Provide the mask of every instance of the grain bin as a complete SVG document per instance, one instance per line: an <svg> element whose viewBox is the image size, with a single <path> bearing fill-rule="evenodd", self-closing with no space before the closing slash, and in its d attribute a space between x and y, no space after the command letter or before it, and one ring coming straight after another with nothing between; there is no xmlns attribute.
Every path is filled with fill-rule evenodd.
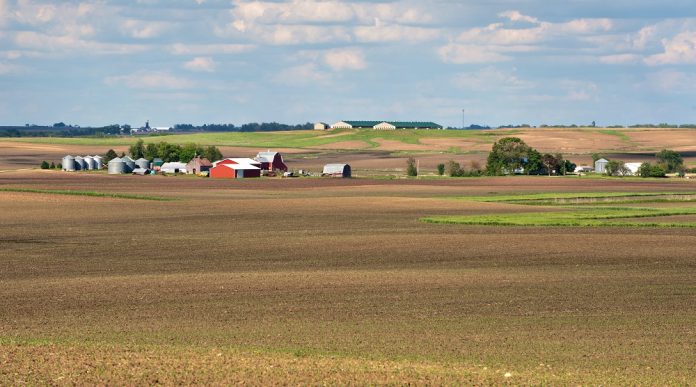
<svg viewBox="0 0 696 387"><path fill-rule="evenodd" d="M121 174L126 173L126 171L127 167L126 162L119 158L115 158L111 160L110 160L108 164L108 174Z"/></svg>
<svg viewBox="0 0 696 387"><path fill-rule="evenodd" d="M136 168L146 169L150 169L150 161L144 158L141 158L137 160L136 159L135 164Z"/></svg>
<svg viewBox="0 0 696 387"><path fill-rule="evenodd" d="M132 172L136 167L135 161L131 158L127 156L124 156L124 157L120 159L125 163L126 167L126 168L125 172L128 173Z"/></svg>
<svg viewBox="0 0 696 387"><path fill-rule="evenodd" d="M84 157L79 156L75 156L75 170L85 170L86 168L86 163L83 158Z"/></svg>
<svg viewBox="0 0 696 387"><path fill-rule="evenodd" d="M100 156L96 155L92 157L95 163L95 169L101 170L103 167L103 158Z"/></svg>
<svg viewBox="0 0 696 387"><path fill-rule="evenodd" d="M85 156L83 159L86 165L86 169L91 170L95 169L95 162L92 156Z"/></svg>
<svg viewBox="0 0 696 387"><path fill-rule="evenodd" d="M75 161L74 157L70 155L67 155L62 158L62 167L63 171L75 171Z"/></svg>

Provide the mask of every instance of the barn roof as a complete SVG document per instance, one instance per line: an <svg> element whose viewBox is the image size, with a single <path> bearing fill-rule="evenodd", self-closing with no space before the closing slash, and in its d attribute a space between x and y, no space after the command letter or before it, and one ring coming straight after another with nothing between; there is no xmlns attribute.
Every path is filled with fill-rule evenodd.
<svg viewBox="0 0 696 387"><path fill-rule="evenodd" d="M223 163L226 161L231 161L232 163L241 164L260 165L260 162L256 160L249 158L224 158L226 159L219 160L212 163L212 166L216 166L221 163Z"/></svg>
<svg viewBox="0 0 696 387"><path fill-rule="evenodd" d="M249 164L221 164L217 167L226 167L235 170L260 170L260 168Z"/></svg>
<svg viewBox="0 0 696 387"><path fill-rule="evenodd" d="M340 173L342 174L346 166L350 166L346 164L326 164L323 169L323 173L327 174L331 174Z"/></svg>
<svg viewBox="0 0 696 387"><path fill-rule="evenodd" d="M259 152L256 157L256 160L262 162L272 163L274 159L276 154L278 154L278 152L274 152L268 151L266 152Z"/></svg>

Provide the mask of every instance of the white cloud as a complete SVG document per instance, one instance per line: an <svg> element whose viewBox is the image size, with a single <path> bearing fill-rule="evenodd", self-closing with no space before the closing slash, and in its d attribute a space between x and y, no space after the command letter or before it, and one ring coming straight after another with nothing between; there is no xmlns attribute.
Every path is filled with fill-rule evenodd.
<svg viewBox="0 0 696 387"><path fill-rule="evenodd" d="M451 43L438 49L438 54L442 62L459 64L482 63L487 63L507 61L513 59L510 57L499 53L488 47L473 45L466 45Z"/></svg>
<svg viewBox="0 0 696 387"><path fill-rule="evenodd" d="M387 25L385 26L359 26L354 28L353 32L357 41L370 43L377 42L421 42L437 39L441 34L440 29L395 25Z"/></svg>
<svg viewBox="0 0 696 387"><path fill-rule="evenodd" d="M175 55L205 55L228 54L235 54L245 52L254 49L255 45L245 44L190 44L176 43L168 47L169 52Z"/></svg>
<svg viewBox="0 0 696 387"><path fill-rule="evenodd" d="M208 57L197 57L193 59L184 63L183 67L189 70L193 71L214 72L217 66L216 62L212 58Z"/></svg>
<svg viewBox="0 0 696 387"><path fill-rule="evenodd" d="M120 29L123 34L130 37L138 39L150 39L158 36L170 28L170 24L163 22L156 22L143 20L127 19L120 24Z"/></svg>
<svg viewBox="0 0 696 387"><path fill-rule="evenodd" d="M84 40L78 37L66 35L64 36L53 36L31 31L23 31L15 34L14 40L17 45L24 48L31 48L45 51L60 52L66 54L72 51L88 51L93 54L130 54L144 51L148 47L140 45L110 43L106 43Z"/></svg>
<svg viewBox="0 0 696 387"><path fill-rule="evenodd" d="M512 11L506 11L499 14L497 15L500 17L506 18L514 22L520 21L537 24L538 23L538 19L534 17L528 16L522 14L518 11L510 10Z"/></svg>
<svg viewBox="0 0 696 387"><path fill-rule="evenodd" d="M20 72L23 68L20 66L15 64L9 63L0 62L0 75L4 75L16 73Z"/></svg>
<svg viewBox="0 0 696 387"><path fill-rule="evenodd" d="M136 89L187 89L195 87L195 83L190 80L164 72L139 71L133 74L107 77L104 81L107 85L114 86L124 86Z"/></svg>
<svg viewBox="0 0 696 387"><path fill-rule="evenodd" d="M696 63L696 32L686 31L678 34L671 39L663 39L662 44L664 48L664 52L659 54L653 55L645 59L645 63L649 65L685 64L692 64Z"/></svg>
<svg viewBox="0 0 696 387"><path fill-rule="evenodd" d="M368 67L367 66L363 52L358 49L337 49L329 51L324 54L323 59L327 66L328 66L335 71L350 70L362 70Z"/></svg>
<svg viewBox="0 0 696 387"><path fill-rule="evenodd" d="M639 63L642 58L640 55L632 54L615 54L613 55L609 55L601 56L599 59L600 62L606 64L624 64Z"/></svg>

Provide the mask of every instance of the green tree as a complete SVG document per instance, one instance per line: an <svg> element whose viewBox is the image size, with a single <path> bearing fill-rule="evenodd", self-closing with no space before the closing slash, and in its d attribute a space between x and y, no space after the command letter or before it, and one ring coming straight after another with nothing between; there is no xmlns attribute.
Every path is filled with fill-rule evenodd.
<svg viewBox="0 0 696 387"><path fill-rule="evenodd" d="M158 149L156 144L154 143L148 143L145 148L143 152L144 156L143 157L149 160L153 160L153 159L158 157Z"/></svg>
<svg viewBox="0 0 696 387"><path fill-rule="evenodd" d="M220 160L224 158L222 154L218 148L214 146L210 146L206 147L203 152L203 156L212 162L215 161Z"/></svg>
<svg viewBox="0 0 696 387"><path fill-rule="evenodd" d="M145 147L143 139L138 139L138 141L129 147L129 152L130 156L134 159L139 159L144 157L145 153Z"/></svg>
<svg viewBox="0 0 696 387"><path fill-rule="evenodd" d="M562 155L559 154L555 155L547 153L541 156L542 166L543 164L544 168L550 177L554 172L560 173L561 164L563 163Z"/></svg>
<svg viewBox="0 0 696 387"><path fill-rule="evenodd" d="M437 165L437 167L438 175L443 176L445 172L445 164L441 164L443 163Z"/></svg>
<svg viewBox="0 0 696 387"><path fill-rule="evenodd" d="M447 174L451 177L457 177L462 175L462 169L459 163L452 160L450 160L447 164L446 171L447 169Z"/></svg>
<svg viewBox="0 0 696 387"><path fill-rule="evenodd" d="M542 157L541 153L536 150L537 149L530 148L528 156L524 165L526 175L538 175L544 172Z"/></svg>
<svg viewBox="0 0 696 387"><path fill-rule="evenodd" d="M117 153L112 149L109 149L105 154L103 158L104 159L103 161L104 163L108 163L111 160L118 157Z"/></svg>
<svg viewBox="0 0 696 387"><path fill-rule="evenodd" d="M647 162L642 164L639 168L638 172L641 177L665 177L666 175L665 171L662 167L658 165L654 165Z"/></svg>
<svg viewBox="0 0 696 387"><path fill-rule="evenodd" d="M502 175L508 173L513 174L515 170L521 168L528 162L531 148L524 141L519 138L513 137L505 137L494 143L492 150L489 154L487 162L486 171L489 175Z"/></svg>
<svg viewBox="0 0 696 387"><path fill-rule="evenodd" d="M418 175L418 171L415 158L414 159L412 156L407 159L407 175L410 176L414 177Z"/></svg>
<svg viewBox="0 0 696 387"><path fill-rule="evenodd" d="M564 175L569 172L574 172L577 167L577 165L568 160L564 160L564 163L562 171L563 175Z"/></svg>
<svg viewBox="0 0 696 387"><path fill-rule="evenodd" d="M684 162L682 156L678 152L671 150L664 149L656 154L657 164L668 173L672 173L677 172L682 167Z"/></svg>
<svg viewBox="0 0 696 387"><path fill-rule="evenodd" d="M43 161L40 166L41 169L49 169L50 166L48 162L47 161Z"/></svg>
<svg viewBox="0 0 696 387"><path fill-rule="evenodd" d="M49 168L52 169L56 169L56 164L53 162L51 162Z"/></svg>
<svg viewBox="0 0 696 387"><path fill-rule="evenodd" d="M619 160L610 160L606 166L605 171L608 176L624 176L630 174L630 170L626 167L624 162Z"/></svg>
<svg viewBox="0 0 696 387"><path fill-rule="evenodd" d="M203 148L194 143L187 143L182 146L179 153L179 161L187 163L191 160L198 155L202 155L204 152Z"/></svg>

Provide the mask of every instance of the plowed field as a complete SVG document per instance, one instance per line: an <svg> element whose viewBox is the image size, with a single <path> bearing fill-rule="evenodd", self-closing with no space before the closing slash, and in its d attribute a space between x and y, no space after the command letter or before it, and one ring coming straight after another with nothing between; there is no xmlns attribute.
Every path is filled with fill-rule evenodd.
<svg viewBox="0 0 696 387"><path fill-rule="evenodd" d="M423 223L419 218L435 215L465 215L530 212L529 206L459 200L454 197L549 192L695 192L694 181L523 177L427 180L317 179L264 179L225 181L188 177L143 177L37 171L0 173L0 179L0 385L145 384L323 384L599 384L686 385L696 380L696 287L696 229L520 227L473 226ZM114 192L172 198L162 201L1 191L10 188Z"/></svg>

